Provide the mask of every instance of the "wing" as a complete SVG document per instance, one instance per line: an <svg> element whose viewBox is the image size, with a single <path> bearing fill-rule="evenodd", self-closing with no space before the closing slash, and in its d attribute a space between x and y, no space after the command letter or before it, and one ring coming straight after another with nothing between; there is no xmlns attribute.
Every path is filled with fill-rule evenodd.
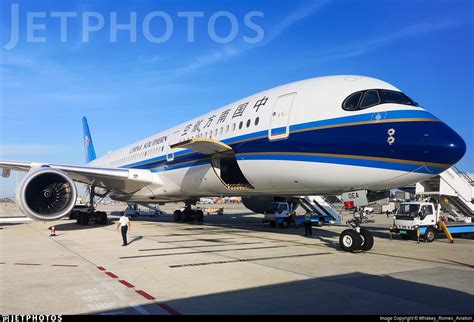
<svg viewBox="0 0 474 322"><path fill-rule="evenodd" d="M159 184L159 179L149 170L137 169L106 168L82 166L66 165L42 163L30 162L0 161L0 168L4 169L5 176L8 176L9 170L28 171L35 167L48 167L61 170L68 174L74 181L103 188L112 191L120 192L126 194L135 192L139 190L150 183Z"/></svg>

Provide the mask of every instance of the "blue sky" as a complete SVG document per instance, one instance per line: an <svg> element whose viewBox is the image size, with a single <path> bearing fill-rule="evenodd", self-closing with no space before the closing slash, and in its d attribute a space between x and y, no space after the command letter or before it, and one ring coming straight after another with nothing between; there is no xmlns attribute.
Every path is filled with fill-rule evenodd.
<svg viewBox="0 0 474 322"><path fill-rule="evenodd" d="M380 78L398 87L452 127L465 139L469 150L458 166L465 171L474 172L473 132L474 88L474 2L470 0L360 1L276 1L272 0L252 1L116 1L3 1L0 5L1 14L0 25L1 40L0 159L41 161L78 164L84 164L81 117L88 116L96 151L100 155L248 95L285 83L311 77L340 74L357 74ZM168 40L161 43L150 42L144 35L142 27L145 16L154 11L163 11L171 17L173 29ZM214 42L208 31L208 23L212 15L220 11L230 12L236 18L238 29L235 39L226 43ZM130 12L137 12L137 40L131 43L128 31L118 31L117 42L110 42L110 12L116 12L119 24L130 21ZM89 43L82 42L82 16L86 11L103 14L105 24L102 30L89 33ZM45 25L45 30L34 30L34 36L47 38L43 43L27 42L27 12L45 12L46 17L36 18L35 23ZM4 49L11 39L11 4L18 4L20 21L19 40L14 48ZM244 17L250 11L261 11L264 16L251 18L264 32L264 38L258 43L246 43L244 37L256 38L257 32L245 24ZM60 42L59 18L51 17L51 12L73 12L78 16L68 19L67 42ZM194 42L188 42L186 19L178 17L178 12L202 12L204 17L195 19ZM231 29L227 18L216 20L215 33L221 37L228 35ZM0 183L0 195L12 195L15 176ZM155 19L149 28L157 38L166 30L163 20Z"/></svg>

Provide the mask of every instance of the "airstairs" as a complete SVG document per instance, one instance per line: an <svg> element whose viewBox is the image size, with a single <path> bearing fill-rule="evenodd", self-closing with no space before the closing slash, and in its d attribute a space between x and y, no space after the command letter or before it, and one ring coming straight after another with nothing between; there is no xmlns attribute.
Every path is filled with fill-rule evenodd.
<svg viewBox="0 0 474 322"><path fill-rule="evenodd" d="M440 196L439 200L444 209L449 213L455 221L465 221L474 217L474 182L466 173L459 171L455 166L449 169L432 178L416 184L416 194L423 195L436 195Z"/></svg>
<svg viewBox="0 0 474 322"><path fill-rule="evenodd" d="M340 224L343 216L341 211L331 204L328 199L322 196L301 196L299 199L299 203L302 208L306 211L317 213L320 217L324 217L328 216L332 217L334 222Z"/></svg>

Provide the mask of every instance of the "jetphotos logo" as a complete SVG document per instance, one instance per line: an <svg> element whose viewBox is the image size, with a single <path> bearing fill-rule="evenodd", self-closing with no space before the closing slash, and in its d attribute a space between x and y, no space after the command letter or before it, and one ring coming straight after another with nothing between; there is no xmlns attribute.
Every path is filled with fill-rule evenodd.
<svg viewBox="0 0 474 322"><path fill-rule="evenodd" d="M211 12L195 11L177 12L153 11L136 13L136 11L119 12L113 11L107 13L94 11L29 11L22 8L17 2L10 5L10 36L8 42L2 47L8 50L14 49L20 42L33 43L45 43L50 42L67 43L72 39L77 42L87 43L106 39L112 43L117 43L120 36L120 41L127 41L134 44L138 40L158 44L164 43L175 37L181 37L184 41L192 43L196 41L197 29L206 31L199 33L199 39L203 39L202 34L209 39L220 44L225 44L236 40L240 40L250 44L262 42L266 33L261 25L265 14L260 11L251 11L241 14L235 14L229 11L221 11ZM174 32L178 29L187 31L183 33Z"/></svg>
<svg viewBox="0 0 474 322"><path fill-rule="evenodd" d="M62 316L60 315L2 315L2 321L0 322L61 322L62 320Z"/></svg>

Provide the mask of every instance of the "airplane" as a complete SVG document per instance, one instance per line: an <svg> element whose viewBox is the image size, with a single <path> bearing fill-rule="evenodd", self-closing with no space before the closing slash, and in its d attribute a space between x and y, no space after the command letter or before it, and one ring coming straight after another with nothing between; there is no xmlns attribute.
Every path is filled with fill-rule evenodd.
<svg viewBox="0 0 474 322"><path fill-rule="evenodd" d="M67 215L75 205L77 192L75 181L88 185L91 199L96 195L130 203L163 203L185 201L185 211L175 210L174 217L177 222L187 213L196 212L191 207L200 197L223 196L241 196L256 200L261 196L286 197L305 195L329 195L360 190L378 191L405 186L430 178L448 169L462 158L466 150L466 144L454 130L392 85L384 81L366 76L339 75L306 79L276 87L242 99L97 158L87 120L83 118L84 141L86 166L32 162L0 161L3 176L8 177L11 170L28 171L27 175L18 186L16 199L22 212L33 219L45 221L58 219ZM371 234L357 226L341 233L340 242L344 249L357 250Z"/></svg>

